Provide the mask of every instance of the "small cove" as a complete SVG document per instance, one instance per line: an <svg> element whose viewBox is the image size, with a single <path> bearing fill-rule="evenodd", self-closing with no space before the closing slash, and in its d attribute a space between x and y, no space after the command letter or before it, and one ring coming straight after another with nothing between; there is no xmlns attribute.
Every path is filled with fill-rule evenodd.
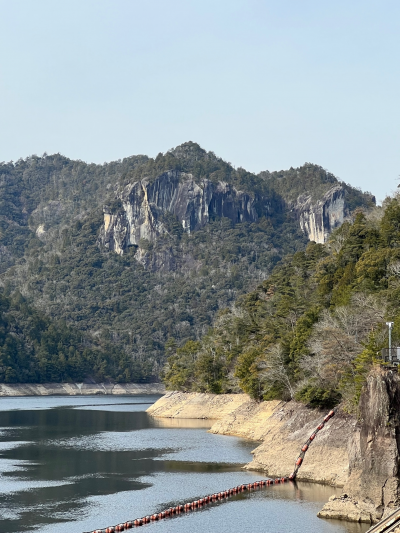
<svg viewBox="0 0 400 533"><path fill-rule="evenodd" d="M211 426L211 421L156 419L149 417L145 411L159 396L139 396L123 397L96 396L92 397L41 397L5 398L0 400L0 530L4 533L35 531L47 533L80 533L159 511L170 506L242 483L248 483L263 477L261 473L242 471L241 466L250 461L255 442L238 438L211 434L206 431ZM306 483L284 485L238 495L223 503L215 504L189 514L179 516L143 527L156 532L251 532L364 533L369 526L317 519L316 513L335 491L330 487Z"/></svg>

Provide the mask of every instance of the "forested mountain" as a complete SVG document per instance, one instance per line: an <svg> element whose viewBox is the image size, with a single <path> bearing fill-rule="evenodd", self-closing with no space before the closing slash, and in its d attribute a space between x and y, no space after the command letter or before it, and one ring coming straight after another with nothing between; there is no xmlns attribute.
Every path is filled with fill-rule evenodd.
<svg viewBox="0 0 400 533"><path fill-rule="evenodd" d="M262 173L258 176L232 166L194 143L186 143L154 159L139 155L102 165L73 161L59 155L33 157L0 165L0 281L3 300L4 335L0 335L0 381L103 379L126 381L158 378L167 353L189 341L197 342L206 335L217 314L232 306L237 298L267 279L274 267L285 255L304 250L308 239L314 236L322 242L357 206L368 210L374 203L374 198L342 183L319 166L309 164L280 173ZM33 315L43 321L43 331L53 330L58 340L50 349L41 339L34 341L25 326ZM40 357L50 361L51 371L32 372L32 368ZM19 359L7 348L15 338L25 356ZM10 311L22 297L23 302L17 311ZM57 372L57 356L62 369Z"/></svg>
<svg viewBox="0 0 400 533"><path fill-rule="evenodd" d="M393 341L396 346L400 339L400 195L386 200L382 208L376 208L366 213L360 212L333 232L326 244L309 243L306 249L287 256L276 265L271 275L254 290L239 298L235 306L220 313L209 333L197 342L191 341L174 351L168 360L164 378L168 387L175 389L223 392L244 390L256 398L295 398L311 405L333 405L342 399L350 410L354 410L365 378L372 364L380 360L382 347L387 347L387 319L394 322Z"/></svg>

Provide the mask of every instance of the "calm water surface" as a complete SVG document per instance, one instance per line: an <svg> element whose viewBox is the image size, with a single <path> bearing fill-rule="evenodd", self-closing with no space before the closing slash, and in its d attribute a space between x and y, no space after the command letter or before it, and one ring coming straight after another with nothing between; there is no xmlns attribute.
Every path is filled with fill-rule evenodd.
<svg viewBox="0 0 400 533"><path fill-rule="evenodd" d="M154 420L144 412L158 397L154 396L120 397L96 397L41 397L0 399L0 532L5 533L36 531L47 533L78 533L112 525L155 512L179 503L261 478L261 474L242 471L241 466L250 460L255 443L237 438L206 433L209 422L189 420ZM201 510L144 526L139 530L157 533L245 533L364 533L368 526L318 519L315 514L335 491L331 488L314 484L300 483L278 486L232 497L225 503L213 504Z"/></svg>

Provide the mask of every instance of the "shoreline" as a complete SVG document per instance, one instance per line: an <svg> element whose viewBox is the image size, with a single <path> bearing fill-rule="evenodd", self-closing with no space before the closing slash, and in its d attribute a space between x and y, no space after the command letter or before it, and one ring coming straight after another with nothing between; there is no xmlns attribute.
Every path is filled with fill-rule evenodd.
<svg viewBox="0 0 400 533"><path fill-rule="evenodd" d="M98 395L123 395L128 396L146 394L165 394L165 388L163 384L159 383L140 384L136 383L115 384L107 383L90 384L82 383L46 383L40 384L30 383L18 384L0 384L0 397L48 396L75 396Z"/></svg>
<svg viewBox="0 0 400 533"><path fill-rule="evenodd" d="M168 392L147 410L148 414L157 418L191 418L216 420L209 431L217 434L238 436L260 442L252 452L254 459L243 468L248 470L259 471L271 477L287 476L293 471L295 461L299 454L302 446L327 413L318 409L313 409L296 402L270 401L258 403L245 394L219 395L196 393ZM313 443L297 476L298 480L325 484L342 488L348 479L349 469L348 440L357 423L354 418L339 411L325 426Z"/></svg>

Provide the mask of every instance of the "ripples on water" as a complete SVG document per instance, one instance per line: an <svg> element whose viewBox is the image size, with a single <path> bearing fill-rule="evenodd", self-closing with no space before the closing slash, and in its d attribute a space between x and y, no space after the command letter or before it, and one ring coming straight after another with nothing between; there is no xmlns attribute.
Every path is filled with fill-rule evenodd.
<svg viewBox="0 0 400 533"><path fill-rule="evenodd" d="M255 443L238 438L211 434L206 431L211 425L209 421L151 419L144 410L159 397L153 396L121 397L96 397L41 397L0 399L0 532L5 533L36 531L46 533L79 533L114 524L162 510L169 506L262 478L261 474L242 471L241 466L250 461ZM314 484L299 483L271 487L258 491L238 495L223 503L214 504L200 510L144 526L139 530L157 533L240 533L364 533L368 526L318 519L315 514L335 491L331 488Z"/></svg>

